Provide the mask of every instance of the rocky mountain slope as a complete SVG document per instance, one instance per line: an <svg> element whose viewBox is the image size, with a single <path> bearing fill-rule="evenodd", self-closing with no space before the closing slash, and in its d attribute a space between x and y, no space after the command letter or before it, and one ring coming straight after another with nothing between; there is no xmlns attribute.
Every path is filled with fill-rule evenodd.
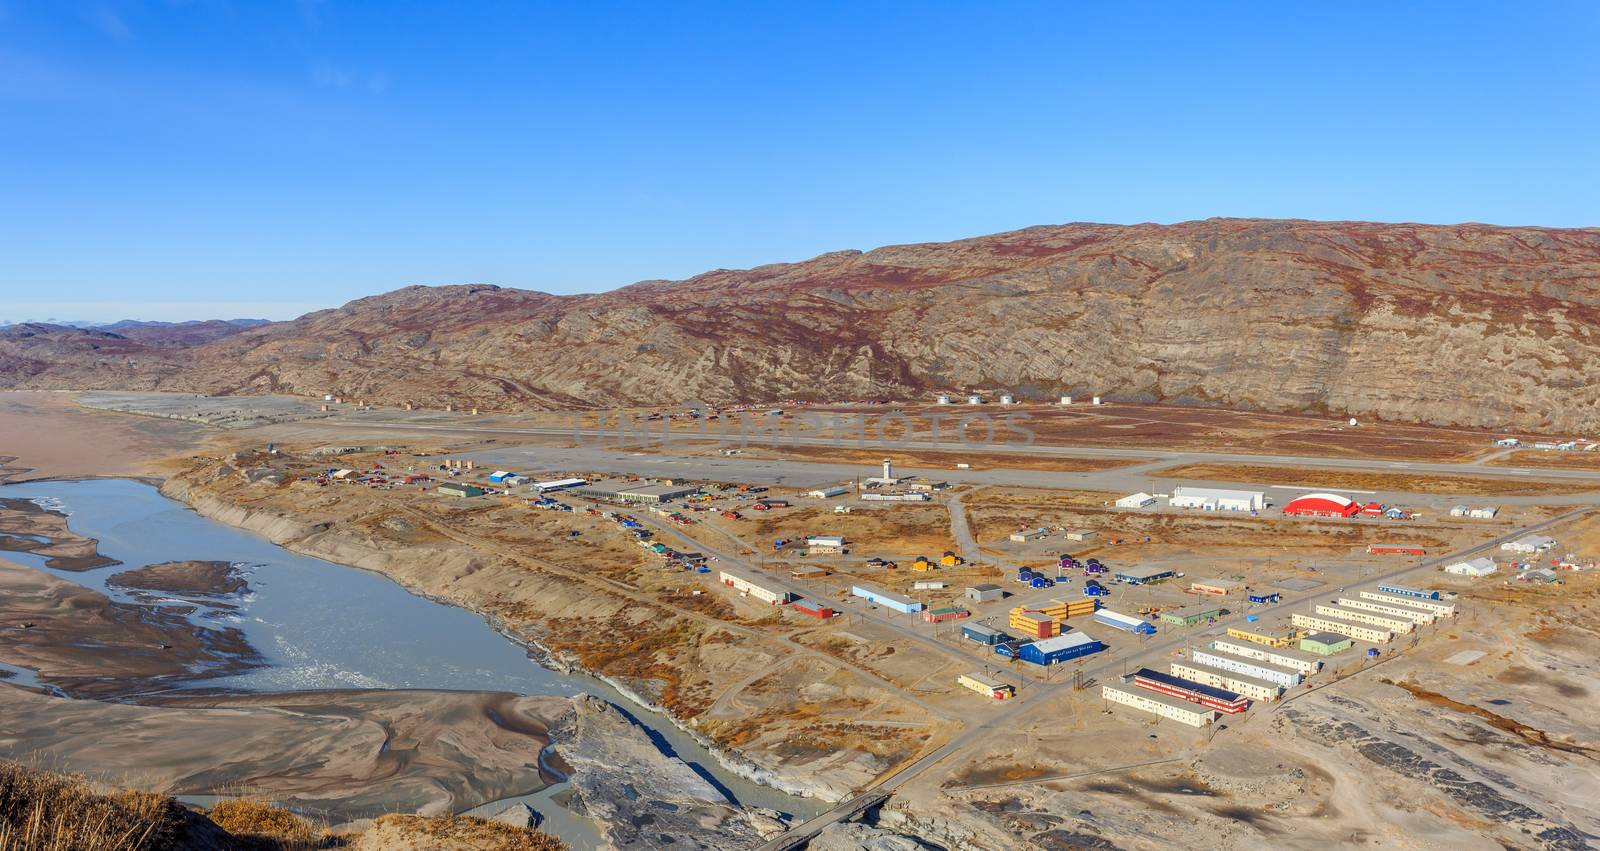
<svg viewBox="0 0 1600 851"><path fill-rule="evenodd" d="M1600 230L1218 219L1165 226L1075 224L1039 227L961 241L831 253L803 262L705 274L683 281L649 281L598 295L560 296L488 286L412 287L180 349L152 347L124 336L23 326L0 330L0 386L159 389L219 393L334 393L378 402L469 403L496 409L877 397L917 398L937 390L994 389L1045 399L1067 393L1278 410L1323 410L1437 423L1579 431L1600 424L1588 371L1600 361Z"/></svg>

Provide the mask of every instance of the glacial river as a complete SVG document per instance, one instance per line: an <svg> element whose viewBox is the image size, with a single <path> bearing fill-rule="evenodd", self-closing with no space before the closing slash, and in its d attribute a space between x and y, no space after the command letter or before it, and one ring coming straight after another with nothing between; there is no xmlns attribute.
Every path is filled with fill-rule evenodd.
<svg viewBox="0 0 1600 851"><path fill-rule="evenodd" d="M559 674L532 661L522 647L494 630L476 614L413 595L382 575L292 553L259 536L204 518L137 480L97 480L40 482L0 486L0 497L25 498L66 513L72 530L98 540L101 553L123 564L80 573L46 568L42 558L25 553L0 553L3 557L131 603L137 600L105 583L111 574L151 564L183 560L220 560L242 564L251 590L236 601L240 608L220 621L241 630L269 664L234 677L204 680L198 686L262 692L347 688L408 688L498 691L540 695L595 694L623 707L651 731L658 743L693 765L738 802L808 816L827 808L822 802L781 793L728 772L694 740L666 720L638 707L597 679ZM597 846L594 828L550 802L559 785L531 797L534 808L550 817L546 827L580 849Z"/></svg>

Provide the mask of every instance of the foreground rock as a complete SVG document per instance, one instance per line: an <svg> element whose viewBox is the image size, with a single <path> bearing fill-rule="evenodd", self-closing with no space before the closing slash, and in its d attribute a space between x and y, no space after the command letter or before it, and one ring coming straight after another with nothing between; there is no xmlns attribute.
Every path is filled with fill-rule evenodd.
<svg viewBox="0 0 1600 851"><path fill-rule="evenodd" d="M687 764L662 753L641 729L615 707L596 697L575 698L573 709L551 730L557 751L573 769L571 808L599 822L609 841L620 848L659 849L747 849L783 829L772 813L736 806Z"/></svg>

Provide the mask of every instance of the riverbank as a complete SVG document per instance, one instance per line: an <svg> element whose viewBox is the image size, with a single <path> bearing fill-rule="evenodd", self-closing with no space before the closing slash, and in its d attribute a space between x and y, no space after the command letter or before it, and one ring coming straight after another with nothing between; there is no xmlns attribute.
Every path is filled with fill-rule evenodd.
<svg viewBox="0 0 1600 851"><path fill-rule="evenodd" d="M942 730L924 711L827 654L770 634L770 609L759 618L736 615L715 597L653 588L661 575L612 524L589 523L574 537L561 527L500 501L467 503L361 487L320 487L302 477L318 465L416 464L409 454L303 459L281 444L275 454L237 450L226 458L200 460L166 480L161 491L209 518L262 535L289 550L381 573L416 594L478 613L516 641L540 648L548 665L600 677L638 705L664 717L696 738L727 770L767 786L822 801L836 801L914 755ZM717 704L731 687L739 690L742 705L733 713ZM802 689L807 699L794 703L794 689Z"/></svg>
<svg viewBox="0 0 1600 851"><path fill-rule="evenodd" d="M137 706L51 699L30 689L0 686L10 699L0 716L39 719L38 725L0 723L0 752L53 767L118 773L117 781L135 780L140 765L164 767L150 781L180 794L249 790L333 820L366 817L376 811L460 812L493 801L528 797L554 778L536 775L549 723L571 711L569 696L539 715L534 741L498 741L513 715L479 692L443 692L482 702L438 706L435 693L408 689L237 694L172 692L184 676L174 672L160 695L149 693L154 683L105 667L95 685L109 696L135 694ZM31 595L15 593L31 582L49 589L45 597L81 599L134 614L173 614L172 629L191 627L177 610L204 607L201 624L219 616L236 623L269 653L264 668L213 680L213 687L279 688L294 682L403 684L402 675L457 687L490 681L524 691L559 690L572 695L592 688L543 669L472 614L410 594L377 574L291 555L262 540L202 518L141 484L101 480L13 485L11 502L56 508L23 516L72 520L49 530L125 558L130 566L73 572L47 567L43 555L0 575L0 608ZM778 813L729 804L731 777L679 790L651 785L652 774L705 773L673 755L694 759L697 746L673 726L643 727L623 713L614 713L625 728L579 742L554 742L553 759L584 761L586 750L600 742L630 750L634 767L657 765L638 777L608 771L614 782L589 783L585 809L608 833L628 826L604 822L637 807L662 807L704 815L707 847L742 848L751 831L771 830ZM26 630L0 630L0 658L15 658L33 686L64 684L83 695L74 676L90 674L98 661L119 665L128 650L105 643L75 668L15 656L21 646L67 654L85 642L67 605L56 619L34 616ZM514 781L488 783L480 776L499 760L536 772ZM182 669L184 656L171 641L155 641L156 659ZM430 652L462 643L465 629L479 634L460 656ZM774 793L760 802L784 811L809 812ZM328 723L353 723L367 735L321 733ZM451 759L429 758L418 740L450 749ZM440 729L407 734L434 717L450 720ZM225 555L215 560L172 559L183 552ZM463 739L485 738L485 746L462 749ZM609 757L586 759L593 768L617 761ZM134 651L150 643L141 633L131 640ZM595 683L597 689L621 702L626 698ZM741 788L731 792L742 801L755 796ZM115 728L117 735L96 735L101 727ZM574 847L592 848L576 835Z"/></svg>

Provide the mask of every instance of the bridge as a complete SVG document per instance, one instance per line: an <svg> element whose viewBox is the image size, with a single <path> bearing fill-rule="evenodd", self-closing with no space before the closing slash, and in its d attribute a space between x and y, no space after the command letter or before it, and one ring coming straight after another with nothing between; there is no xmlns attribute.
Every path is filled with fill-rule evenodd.
<svg viewBox="0 0 1600 851"><path fill-rule="evenodd" d="M835 823L849 821L882 804L890 798L890 793L879 791L870 791L840 803L830 810L792 827L783 834L757 847L757 851L794 851L803 847L827 826Z"/></svg>

